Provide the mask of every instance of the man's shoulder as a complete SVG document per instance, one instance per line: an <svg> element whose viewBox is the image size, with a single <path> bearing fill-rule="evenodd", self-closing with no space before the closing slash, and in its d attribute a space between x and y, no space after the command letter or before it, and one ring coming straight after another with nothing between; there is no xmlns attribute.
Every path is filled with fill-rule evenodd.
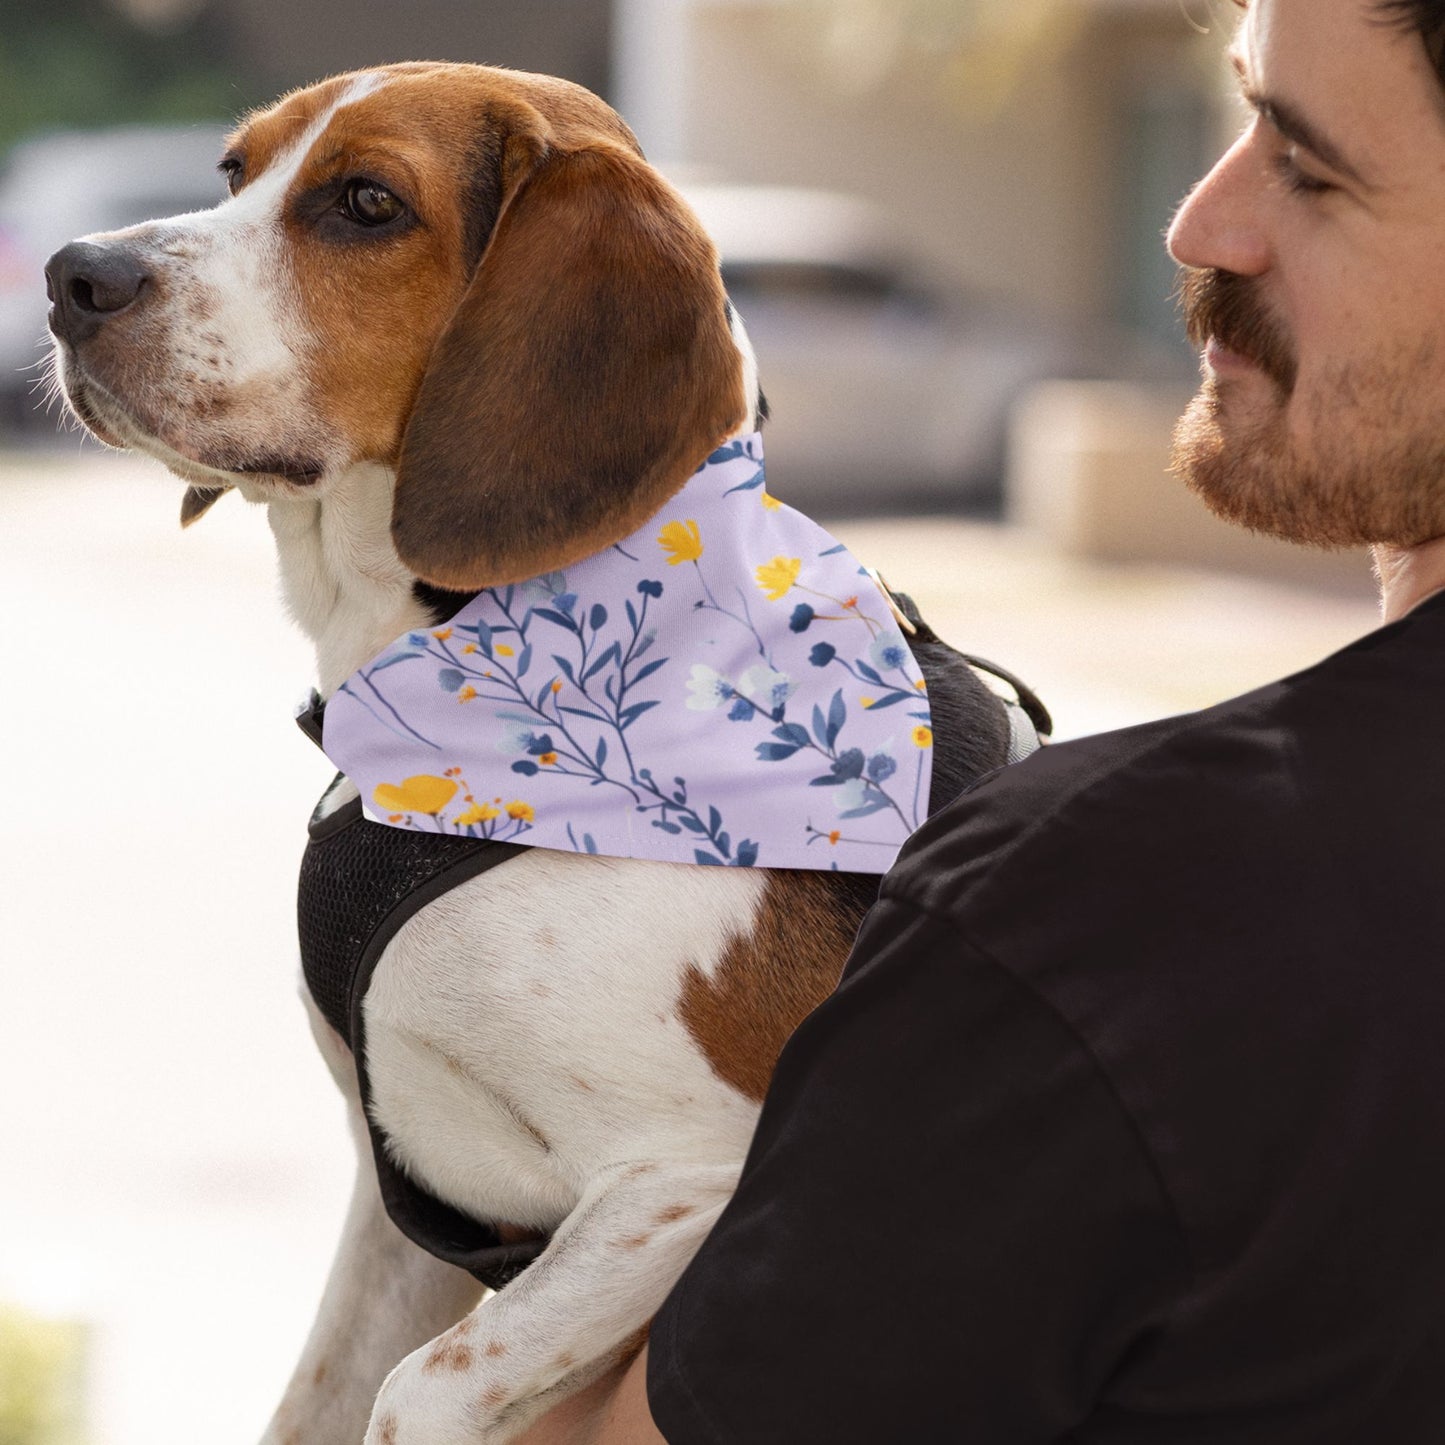
<svg viewBox="0 0 1445 1445"><path fill-rule="evenodd" d="M1209 709L1046 747L1025 761L989 775L935 815L915 834L884 884L884 892L946 915L962 905L975 914L981 896L1021 888L1066 893L1156 871L1140 864L1167 852L1170 878L1188 880L1191 867L1222 888L1232 879L1271 872L1277 860L1297 863L1310 829L1337 834L1339 863L1357 841L1343 820L1401 803L1408 811L1433 776L1445 616L1444 598L1284 679Z"/></svg>
<svg viewBox="0 0 1445 1445"><path fill-rule="evenodd" d="M1060 884L1113 867L1142 848L1158 847L1166 834L1175 851L1208 846L1212 834L1235 828L1246 810L1256 842L1272 825L1291 826L1302 798L1294 724L1282 715L1286 684L1277 684L1214 708L1047 746L1024 761L988 775L928 820L909 842L883 889L945 916L979 890L1004 888L1022 874L1030 886Z"/></svg>

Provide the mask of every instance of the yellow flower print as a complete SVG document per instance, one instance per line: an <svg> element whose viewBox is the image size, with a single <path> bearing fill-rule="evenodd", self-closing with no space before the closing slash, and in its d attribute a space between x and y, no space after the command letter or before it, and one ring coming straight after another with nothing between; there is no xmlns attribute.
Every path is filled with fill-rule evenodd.
<svg viewBox="0 0 1445 1445"><path fill-rule="evenodd" d="M777 556L767 563L758 567L755 573L757 584L764 592L770 602L782 599L797 581L801 568L801 559Z"/></svg>
<svg viewBox="0 0 1445 1445"><path fill-rule="evenodd" d="M468 643L462 649L463 654L473 654L477 652L478 648L476 644Z"/></svg>
<svg viewBox="0 0 1445 1445"><path fill-rule="evenodd" d="M485 804L476 804L458 815L454 820L458 825L467 826L484 823L495 819L501 816L500 810Z"/></svg>
<svg viewBox="0 0 1445 1445"><path fill-rule="evenodd" d="M876 699L870 696L861 696L859 700L861 705L865 709L870 709L874 706Z"/></svg>
<svg viewBox="0 0 1445 1445"><path fill-rule="evenodd" d="M927 685L926 680L920 677L915 683L915 687L919 692L926 691Z"/></svg>
<svg viewBox="0 0 1445 1445"><path fill-rule="evenodd" d="M504 657L511 657L515 655L515 650L509 645L499 643L494 647L497 654Z"/></svg>
<svg viewBox="0 0 1445 1445"><path fill-rule="evenodd" d="M541 765L550 766L555 765L558 760L558 754L553 750L548 752L544 752L538 756L538 761Z"/></svg>
<svg viewBox="0 0 1445 1445"><path fill-rule="evenodd" d="M449 627L444 629L434 631L432 634L435 639L444 642L451 638L453 634L453 629Z"/></svg>
<svg viewBox="0 0 1445 1445"><path fill-rule="evenodd" d="M560 692L563 684L560 679L554 679L551 685L551 690L554 695Z"/></svg>
<svg viewBox="0 0 1445 1445"><path fill-rule="evenodd" d="M535 812L531 806L519 800L514 800L506 805L506 811L509 818L530 823L535 821Z"/></svg>
<svg viewBox="0 0 1445 1445"><path fill-rule="evenodd" d="M400 786L384 783L377 785L373 794L374 801L390 813L414 812L435 816L441 812L458 791L458 783L450 779L429 775L418 775L407 778Z"/></svg>
<svg viewBox="0 0 1445 1445"><path fill-rule="evenodd" d="M921 749L926 749L932 746L933 740L933 732L929 726L919 725L913 729L911 737L915 745Z"/></svg>
<svg viewBox="0 0 1445 1445"><path fill-rule="evenodd" d="M695 520L667 522L656 539L663 549L669 552L668 565L673 566L698 559L704 550L699 528Z"/></svg>
<svg viewBox="0 0 1445 1445"><path fill-rule="evenodd" d="M458 701L464 703L475 699L478 695L475 688L469 684L462 687L457 693Z"/></svg>
<svg viewBox="0 0 1445 1445"><path fill-rule="evenodd" d="M761 505L766 509L772 511L778 510L782 505L781 501L765 491L760 494Z"/></svg>

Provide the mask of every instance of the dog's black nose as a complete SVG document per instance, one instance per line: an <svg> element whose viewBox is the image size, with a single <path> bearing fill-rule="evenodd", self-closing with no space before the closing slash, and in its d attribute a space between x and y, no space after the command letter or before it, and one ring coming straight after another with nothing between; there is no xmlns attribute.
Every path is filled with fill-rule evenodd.
<svg viewBox="0 0 1445 1445"><path fill-rule="evenodd" d="M56 336L75 345L95 335L107 319L127 309L139 298L150 278L150 271L124 246L75 241L55 253L45 267L48 296L52 303L48 323Z"/></svg>

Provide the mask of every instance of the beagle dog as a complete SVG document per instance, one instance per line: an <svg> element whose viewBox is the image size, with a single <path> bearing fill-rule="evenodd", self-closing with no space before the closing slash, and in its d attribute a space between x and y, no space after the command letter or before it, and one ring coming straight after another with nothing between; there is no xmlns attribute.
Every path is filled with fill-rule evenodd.
<svg viewBox="0 0 1445 1445"><path fill-rule="evenodd" d="M221 164L232 195L214 208L70 243L48 265L57 374L73 412L103 442L150 453L187 484L181 521L192 523L227 490L268 509L288 607L315 645L321 698L408 629L435 628L477 591L558 570L611 546L653 515L721 444L755 432L763 414L754 355L723 291L715 249L677 193L647 164L626 125L597 97L563 80L478 66L411 63L341 76L290 94L236 129ZM361 1155L355 1191L313 1332L264 1440L273 1445L493 1445L642 1346L648 1322L730 1197L777 1054L794 1026L833 988L877 879L841 873L688 866L529 848L421 906L384 948L364 1002L369 1118L346 1044L309 1001L317 1041L349 1103ZM415 1245L388 1218L369 1141L375 1130L402 1175L505 1243L531 1240L535 1261L499 1292ZM964 667L934 693L934 807L1007 758L1009 733L1001 701Z"/></svg>

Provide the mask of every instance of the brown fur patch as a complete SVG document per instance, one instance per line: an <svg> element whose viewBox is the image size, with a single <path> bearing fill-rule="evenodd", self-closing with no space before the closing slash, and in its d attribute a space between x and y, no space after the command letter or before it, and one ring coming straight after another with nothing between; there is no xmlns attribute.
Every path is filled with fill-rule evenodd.
<svg viewBox="0 0 1445 1445"><path fill-rule="evenodd" d="M379 1423L378 1434L380 1445L396 1445L398 1429L398 1423L395 1416L388 1415Z"/></svg>
<svg viewBox="0 0 1445 1445"><path fill-rule="evenodd" d="M771 871L753 932L732 939L713 979L694 965L686 971L678 1014L717 1075L748 1098L761 1102L766 1092L780 1051L795 1028L835 987L864 910L846 900L825 873Z"/></svg>
<svg viewBox="0 0 1445 1445"><path fill-rule="evenodd" d="M486 1356L494 1358L504 1356L507 1352L507 1346L500 1341L494 1340L487 1345L484 1352Z"/></svg>
<svg viewBox="0 0 1445 1445"><path fill-rule="evenodd" d="M651 1233L643 1233L617 1241L617 1247L631 1250L635 1250L643 1248L651 1241L652 1237Z"/></svg>
<svg viewBox="0 0 1445 1445"><path fill-rule="evenodd" d="M481 1404L485 1409L492 1410L506 1403L508 1399L508 1392L505 1386L494 1384L484 1391L481 1397Z"/></svg>
<svg viewBox="0 0 1445 1445"><path fill-rule="evenodd" d="M689 1204L676 1204L663 1209L655 1216L653 1221L656 1226L663 1226L688 1217L697 1212L697 1207Z"/></svg>

